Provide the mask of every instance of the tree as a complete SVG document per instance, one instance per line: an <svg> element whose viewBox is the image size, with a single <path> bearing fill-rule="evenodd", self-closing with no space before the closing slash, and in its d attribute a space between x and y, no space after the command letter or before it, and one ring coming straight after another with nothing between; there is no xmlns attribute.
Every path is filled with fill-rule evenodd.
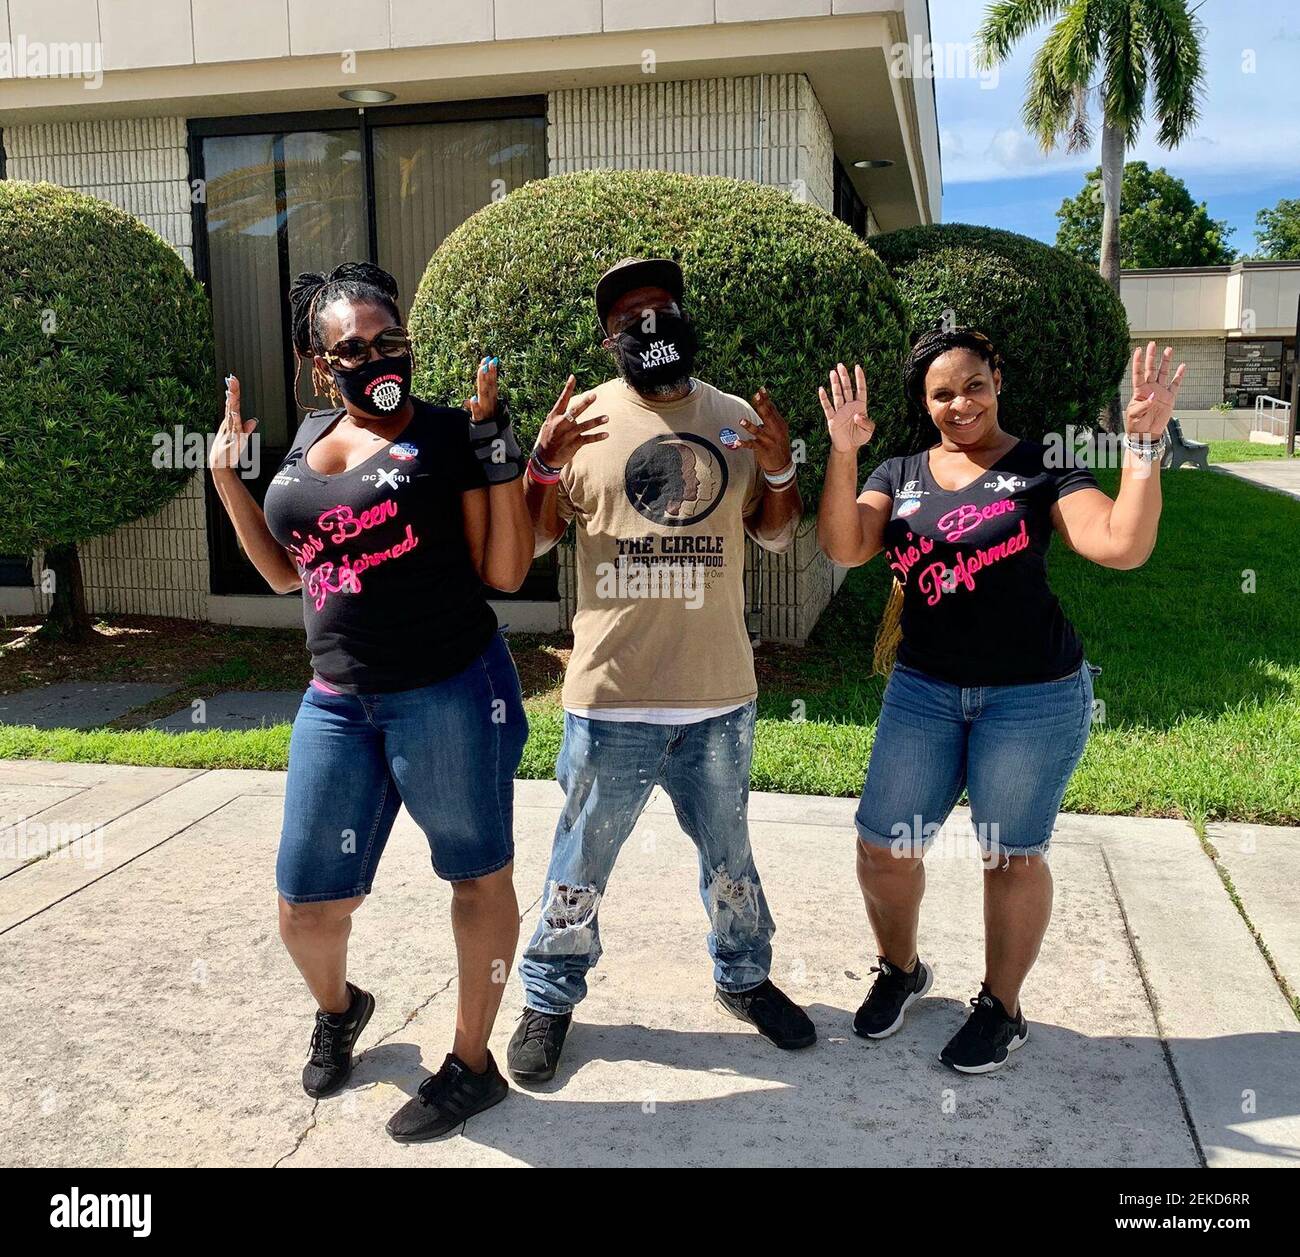
<svg viewBox="0 0 1300 1257"><path fill-rule="evenodd" d="M1128 323L1123 306L1097 272L1060 249L1006 230L961 224L937 224L906 228L870 239L872 247L892 274L917 329L932 327L946 318L959 325L973 326L989 336L1005 360L998 420L1007 431L1037 442L1070 426L1091 428L1117 388L1130 357ZM918 433L921 445L933 442L933 427Z"/></svg>
<svg viewBox="0 0 1300 1257"><path fill-rule="evenodd" d="M1100 254L1100 273L1119 295L1121 182L1126 147L1135 144L1145 119L1150 86L1160 145L1172 149L1184 140L1196 122L1203 77L1201 42L1205 30L1182 0L999 0L989 6L978 36L983 62L989 68L1007 58L1015 45L1042 23L1057 19L1034 59L1022 112L1026 125L1046 152L1064 136L1068 152L1085 150L1092 144L1091 108L1099 102L1102 116L1101 155L1103 207ZM1119 430L1121 418L1117 395L1109 407L1109 427Z"/></svg>
<svg viewBox="0 0 1300 1257"><path fill-rule="evenodd" d="M1256 233L1259 249L1255 256L1259 260L1300 260L1300 199L1283 198L1272 208L1261 209L1256 216Z"/></svg>
<svg viewBox="0 0 1300 1257"><path fill-rule="evenodd" d="M1225 241L1234 230L1224 221L1210 219L1204 202L1194 202L1184 182L1161 168L1152 171L1146 162L1134 161L1125 164L1121 188L1120 257L1122 267L1135 268L1217 265L1231 262L1235 254ZM1101 167L1089 172L1078 196L1064 200L1056 213L1060 224L1055 244L1083 261L1098 265L1103 224Z"/></svg>
<svg viewBox="0 0 1300 1257"><path fill-rule="evenodd" d="M83 597L77 544L161 509L203 464L203 450L184 438L210 428L218 403L208 299L175 250L133 216L103 201L47 183L0 181L0 436L0 553L44 555L45 586L54 596L44 632L78 641L93 632Z"/></svg>

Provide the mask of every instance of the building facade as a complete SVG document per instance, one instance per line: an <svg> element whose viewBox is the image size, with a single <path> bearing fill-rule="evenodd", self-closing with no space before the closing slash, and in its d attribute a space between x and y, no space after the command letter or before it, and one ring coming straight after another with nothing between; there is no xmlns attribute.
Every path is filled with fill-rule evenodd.
<svg viewBox="0 0 1300 1257"><path fill-rule="evenodd" d="M137 216L175 248L208 288L213 306L218 366L238 374L264 434L264 467L289 443L311 385L296 379L287 337L285 293L291 274L367 256L394 272L408 300L436 244L476 209L530 179L587 168L640 167L735 177L784 186L866 234L939 219L940 196L938 133L931 80L911 74L899 51L930 40L926 0L661 0L652 7L614 0L0 0L0 35L10 54L0 65L0 133L6 178L52 181L113 202ZM81 547L91 609L263 625L297 622L297 602L266 594L199 475L164 511ZM752 553L746 580L764 636L801 642L830 596L836 576L806 529L787 556ZM572 575L563 549L536 567L520 598L502 614L513 626L545 630L565 626L572 611ZM20 560L7 563L0 602L8 615L43 610L39 583Z"/></svg>
<svg viewBox="0 0 1300 1257"><path fill-rule="evenodd" d="M1128 270L1121 274L1121 297L1127 313L1134 347L1153 340L1174 346L1176 358L1188 364L1180 396L1180 409L1206 411L1228 405L1237 413L1218 417L1199 416L1188 435L1204 439L1227 439L1247 436L1253 424L1257 399L1264 399L1266 414L1280 414L1284 403L1289 403L1296 366L1296 333L1300 302L1300 262L1241 262L1218 266ZM1121 391L1126 403L1132 387L1126 377Z"/></svg>

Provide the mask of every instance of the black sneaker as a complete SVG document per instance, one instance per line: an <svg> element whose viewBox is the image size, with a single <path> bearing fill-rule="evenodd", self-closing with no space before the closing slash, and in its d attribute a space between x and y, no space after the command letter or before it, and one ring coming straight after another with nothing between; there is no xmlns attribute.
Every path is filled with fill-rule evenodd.
<svg viewBox="0 0 1300 1257"><path fill-rule="evenodd" d="M964 1025L949 1042L940 1055L939 1060L960 1072L970 1074L987 1073L1000 1068L1008 1061L1010 1053L1027 1042L1028 1028L1022 1010L1013 1018L1008 1015L1002 1003L984 985L977 996L970 1001L973 1010Z"/></svg>
<svg viewBox="0 0 1300 1257"><path fill-rule="evenodd" d="M391 1137L400 1142L415 1142L432 1139L447 1134L471 1117L496 1105L507 1097L509 1088L489 1051L485 1072L475 1073L454 1054L447 1055L441 1068L421 1084L416 1096L411 1099L389 1119L386 1128Z"/></svg>
<svg viewBox="0 0 1300 1257"><path fill-rule="evenodd" d="M341 1088L350 1076L353 1065L352 1053L357 1040L368 1022L375 1008L375 997L349 982L347 988L351 994L351 1004L344 1014L330 1014L318 1010L311 1040L309 1058L302 1071L302 1084L306 1093L313 1098L321 1098Z"/></svg>
<svg viewBox="0 0 1300 1257"><path fill-rule="evenodd" d="M804 1012L768 979L756 987L742 992L728 992L715 987L715 1000L724 1009L740 1020L755 1026L761 1034L776 1046L786 1050L805 1048L814 1044L817 1036L814 1024Z"/></svg>
<svg viewBox="0 0 1300 1257"><path fill-rule="evenodd" d="M507 1062L510 1075L517 1082L524 1084L547 1082L554 1077L572 1019L572 1012L562 1015L548 1014L526 1007L507 1047Z"/></svg>
<svg viewBox="0 0 1300 1257"><path fill-rule="evenodd" d="M910 973L890 963L883 957L879 957L879 964L870 970L879 974L865 1000L856 1013L853 1024L854 1033L861 1037L871 1039L883 1039L897 1032L903 1024L907 1008L928 993L933 983L933 971L919 958Z"/></svg>

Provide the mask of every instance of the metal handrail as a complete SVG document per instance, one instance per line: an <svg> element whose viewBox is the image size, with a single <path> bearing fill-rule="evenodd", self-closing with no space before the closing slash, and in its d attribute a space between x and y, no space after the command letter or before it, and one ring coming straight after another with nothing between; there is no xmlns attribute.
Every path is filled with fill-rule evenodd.
<svg viewBox="0 0 1300 1257"><path fill-rule="evenodd" d="M1289 402L1267 395L1258 395L1255 400L1255 418L1252 424L1252 431L1266 431L1271 435L1286 436L1288 428L1291 406ZM1270 404L1265 414L1265 403Z"/></svg>

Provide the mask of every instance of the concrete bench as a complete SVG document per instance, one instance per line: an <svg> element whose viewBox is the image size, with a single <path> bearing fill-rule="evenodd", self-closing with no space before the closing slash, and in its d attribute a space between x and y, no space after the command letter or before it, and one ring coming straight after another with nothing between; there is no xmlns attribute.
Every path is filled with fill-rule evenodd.
<svg viewBox="0 0 1300 1257"><path fill-rule="evenodd" d="M1187 439L1183 434L1180 421L1176 418L1171 418L1168 425L1170 445L1162 460L1162 469L1175 469L1185 465L1189 465L1208 470L1208 444Z"/></svg>

